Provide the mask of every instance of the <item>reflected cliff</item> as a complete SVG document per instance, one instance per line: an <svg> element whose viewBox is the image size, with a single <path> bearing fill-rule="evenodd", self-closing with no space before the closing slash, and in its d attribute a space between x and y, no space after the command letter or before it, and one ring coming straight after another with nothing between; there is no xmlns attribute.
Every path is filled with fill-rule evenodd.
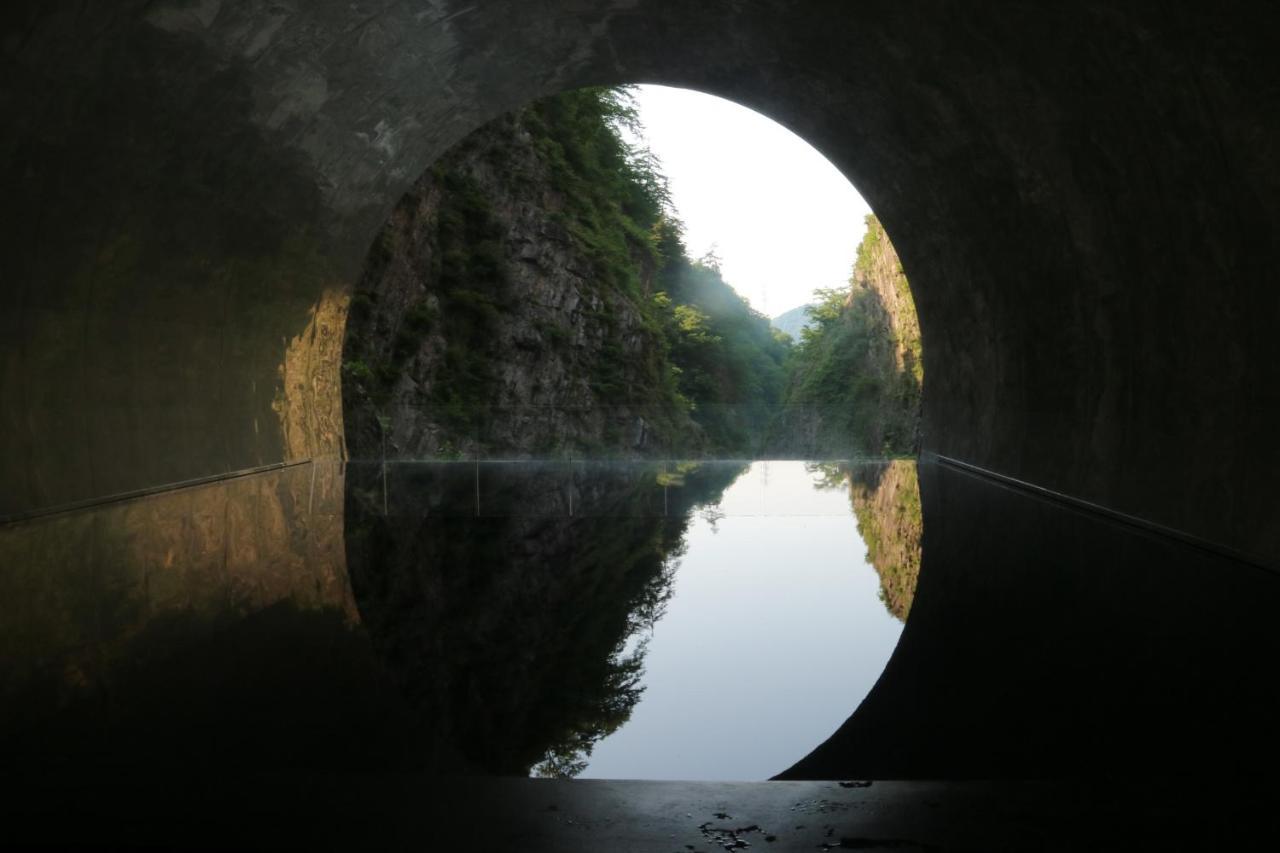
<svg viewBox="0 0 1280 853"><path fill-rule="evenodd" d="M648 641L671 601L677 567L696 538L691 578L711 563L722 570L682 647L735 636L741 619L763 626L775 653L796 635L813 644L812 623L840 623L775 591L759 617L747 617L743 596L763 578L833 594L841 577L862 574L848 501L815 498L812 474L847 492L889 610L904 619L919 562L918 492L910 463L812 466L737 462L579 462L307 463L0 527L0 748L14 766L80 766L424 769L444 773L574 776L586 767L594 746L629 721L643 690ZM830 579L802 581L801 562L832 574ZM828 550L816 549L815 531L830 527ZM834 711L846 714L857 700L843 697ZM732 621L722 630L712 628L717 613ZM809 679L831 678L832 664Z"/></svg>
<svg viewBox="0 0 1280 853"><path fill-rule="evenodd" d="M635 701L643 649L622 649L625 638L661 614L690 510L716 497L744 465L452 464L369 468L313 462L0 527L0 748L11 766L126 766L296 768L416 768L445 772L524 773L545 758L544 772L570 773L588 747L626 719Z"/></svg>
<svg viewBox="0 0 1280 853"><path fill-rule="evenodd" d="M914 599L921 565L923 522L917 464L913 458L869 461L810 463L807 467L817 477L822 489L848 489L850 504L857 522L857 533L865 548L866 561L875 569L880 581L879 597L889 612L901 622L905 622Z"/></svg>
<svg viewBox="0 0 1280 853"><path fill-rule="evenodd" d="M684 551L664 616L639 636L647 651L639 683L644 692L627 724L594 748L584 775L595 778L744 781L768 779L831 735L876 684L903 631L903 622L887 610L879 595L882 581L859 547L847 481L860 464L812 465L791 461L757 461L723 493L716 505L695 514L683 537Z"/></svg>
<svg viewBox="0 0 1280 853"><path fill-rule="evenodd" d="M581 769L592 746L627 720L636 701L644 647L624 647L635 630L658 619L670 594L671 576L692 508L712 501L747 467L743 464L469 463L350 467L347 498L348 555L353 586L366 627L381 657L391 663L405 697L435 734L434 766L452 770L510 774L572 775Z"/></svg>
<svg viewBox="0 0 1280 853"><path fill-rule="evenodd" d="M858 532L866 548L867 559L880 577L880 597L891 614L905 623L914 599L921 565L922 513L916 461L900 459L852 466L849 470L850 501L857 521Z"/></svg>
<svg viewBox="0 0 1280 853"><path fill-rule="evenodd" d="M284 767L403 766L403 747L416 727L362 633L346 573L343 540L343 473L338 464L309 463L5 526L0 533L0 747L12 766L93 766Z"/></svg>

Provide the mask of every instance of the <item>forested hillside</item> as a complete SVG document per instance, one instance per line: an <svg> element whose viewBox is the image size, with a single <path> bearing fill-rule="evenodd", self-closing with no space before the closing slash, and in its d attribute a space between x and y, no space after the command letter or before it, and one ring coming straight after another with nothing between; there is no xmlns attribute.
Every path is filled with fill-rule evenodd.
<svg viewBox="0 0 1280 853"><path fill-rule="evenodd" d="M631 456L747 455L759 448L785 385L786 342L724 282L715 263L690 260L658 166L648 152L627 145L620 130L637 121L625 90L592 89L562 94L491 122L445 155L403 198L375 244L354 297L344 352L344 401L349 453L354 457L439 458L479 452L519 456L573 453Z"/></svg>
<svg viewBox="0 0 1280 853"><path fill-rule="evenodd" d="M818 458L844 456L894 456L919 452L919 414L923 372L919 326L910 292L898 256L880 222L868 215L866 235L859 246L849 288L818 291L820 300L810 311L812 325L801 332L801 339L791 356L785 409L776 421L772 445L778 452Z"/></svg>
<svg viewBox="0 0 1280 853"><path fill-rule="evenodd" d="M762 451L768 425L780 404L786 380L785 364L791 345L725 281L714 257L691 262L680 238L677 221L667 219L659 228L661 254L665 261L659 277L662 290L655 299L664 312L672 361L677 368L681 392L690 403L692 417L700 425L711 447L725 453L752 457Z"/></svg>
<svg viewBox="0 0 1280 853"><path fill-rule="evenodd" d="M822 457L908 454L917 451L922 374L919 327L899 260L880 223L871 216L848 289L821 291L795 346L725 282L715 256L691 259L659 163L646 151L627 142L638 121L626 90L589 88L551 97L489 123L446 154L405 195L375 242L351 304L344 354L343 395L348 451L353 458L435 459L484 454L518 458L572 454L615 457Z"/></svg>

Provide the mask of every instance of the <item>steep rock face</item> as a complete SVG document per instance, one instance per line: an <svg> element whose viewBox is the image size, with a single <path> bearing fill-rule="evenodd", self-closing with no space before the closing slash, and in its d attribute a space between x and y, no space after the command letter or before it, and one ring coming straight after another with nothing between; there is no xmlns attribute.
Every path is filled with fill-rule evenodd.
<svg viewBox="0 0 1280 853"><path fill-rule="evenodd" d="M880 577L880 597L891 614L905 623L915 595L921 560L922 519L920 495L915 463L909 460L894 460L883 464L855 466L850 473L850 499L860 535L867 548L867 559Z"/></svg>
<svg viewBox="0 0 1280 853"><path fill-rule="evenodd" d="M638 237L622 264L633 276L625 288L605 279L601 264L557 182L563 180L550 163L554 144L521 114L502 117L469 137L425 174L401 201L374 248L352 304L344 367L344 402L352 458L439 458L479 452L517 457L578 450L599 454L628 456L658 454L667 440L697 432L686 414L663 397L666 366L660 333L646 317L640 301L650 299L655 260Z"/></svg>
<svg viewBox="0 0 1280 853"><path fill-rule="evenodd" d="M786 408L775 430L775 444L785 452L814 456L888 456L917 453L920 445L920 405L923 376L920 330L908 284L896 251L878 220L870 215L847 291L828 291L811 312L813 327L803 332L801 344L794 356Z"/></svg>
<svg viewBox="0 0 1280 853"><path fill-rule="evenodd" d="M892 346L894 372L911 380L918 386L923 382L920 327L907 279L896 251L878 218L873 215L867 218L867 231L860 246L852 277L852 292L848 305L852 303L859 289L875 294L875 301L884 311L883 335L879 338ZM918 412L914 412L917 422L913 430L913 444L919 446ZM918 391L914 406L918 411Z"/></svg>
<svg viewBox="0 0 1280 853"><path fill-rule="evenodd" d="M300 333L289 340L279 371L280 387L272 407L280 420L287 457L293 459L312 457L341 458L344 454L341 396L338 378L349 299L341 290L326 290L309 311L309 322Z"/></svg>

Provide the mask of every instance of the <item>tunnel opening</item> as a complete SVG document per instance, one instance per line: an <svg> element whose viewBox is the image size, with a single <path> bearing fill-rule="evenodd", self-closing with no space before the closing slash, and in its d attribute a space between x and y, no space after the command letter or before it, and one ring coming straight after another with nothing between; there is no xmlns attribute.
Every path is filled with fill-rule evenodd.
<svg viewBox="0 0 1280 853"><path fill-rule="evenodd" d="M6 192L0 272L0 581L1 753L22 769L27 820L11 821L17 844L172 846L199 825L227 846L421 840L423 802L473 845L477 826L492 827L492 847L546 838L553 849L736 841L719 828L792 827L797 805L809 816L777 846L1028 846L1027 820L1070 848L1245 839L1249 823L1275 823L1256 786L1218 782L1275 765L1277 572L1280 535L1274 489L1280 336L1275 335L1280 113L1275 108L1274 9L1260 2L1218 7L1111 0L1091 4L830 2L478 2L251 4L165 0L120 4L21 3L0 29ZM428 163L483 122L550 92L643 78L704 89L757 107L803 133L866 192L903 250L929 342L921 489L928 563L894 659L855 716L785 777L850 781L749 787L423 783L412 791L327 770L395 766L416 736L399 687L361 634L345 567L346 526L339 368L347 297L393 201ZM303 767L293 809L275 809L284 787L257 771ZM1048 786L879 780L1074 777ZM336 658L352 680L325 678ZM264 637L283 655L252 654ZM240 769L214 779L192 768ZM305 730L321 748L294 749ZM143 768L129 785L114 768ZM395 495L374 476L367 492Z"/></svg>
<svg viewBox="0 0 1280 853"><path fill-rule="evenodd" d="M417 180L376 235L352 294L342 358L346 451L352 459L549 458L573 453L582 458L874 458L916 455L920 448L923 365L922 333L903 265L882 224L840 172L803 140L760 114L726 100L689 90L649 86L576 90L549 97L493 120L448 150ZM644 133L637 93L663 124L663 143L681 171L674 185ZM769 298L789 309L770 319ZM692 220L679 211L676 198L696 211Z"/></svg>
<svg viewBox="0 0 1280 853"><path fill-rule="evenodd" d="M652 86L569 90L490 121L448 150L412 185L375 239L353 293L343 352L343 403L347 451L348 565L365 624L389 658L417 660L404 689L428 702L475 770L560 777L750 780L772 777L833 732L878 678L909 612L920 564L920 503L913 461L920 442L921 338L907 279L883 226L840 172L798 137L756 112L698 92ZM732 693L743 669L774 683L728 726L708 697ZM443 647L510 656L510 664L476 676L472 652L448 661ZM772 300L794 308L776 319L755 308ZM459 679L471 685L464 701L438 686ZM726 597L747 633L720 619ZM858 648L857 663L838 660L839 648ZM410 629L397 621L409 613L428 626ZM434 603L405 590L437 590Z"/></svg>

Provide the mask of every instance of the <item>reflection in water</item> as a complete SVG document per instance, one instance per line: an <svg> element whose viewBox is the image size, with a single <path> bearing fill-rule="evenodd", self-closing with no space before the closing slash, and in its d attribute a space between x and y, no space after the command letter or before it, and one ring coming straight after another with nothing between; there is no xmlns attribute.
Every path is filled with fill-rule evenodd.
<svg viewBox="0 0 1280 853"><path fill-rule="evenodd" d="M916 463L912 460L894 460L885 462L860 464L849 468L850 497L860 535L866 547L867 559L880 577L880 599L895 617L905 622L915 595L921 560L922 514Z"/></svg>
<svg viewBox="0 0 1280 853"><path fill-rule="evenodd" d="M670 558L678 552L690 509L718 495L745 467L740 463L667 466L658 464L440 463L390 466L351 467L347 503L349 568L362 615L380 654L392 664L406 697L436 735L434 764L445 769L524 775L538 764L542 773L570 775L580 769L592 745L627 719L636 701L643 648L623 649L627 637L659 617L670 593Z"/></svg>
<svg viewBox="0 0 1280 853"><path fill-rule="evenodd" d="M693 618L684 650L750 634L779 650L787 625L749 616L735 600L747 557L708 550L708 542L731 544L744 517L760 536L758 553L772 536L761 516L792 522L816 511L808 475L802 492L780 488L786 469L774 465L774 490L733 489L723 502L720 495L748 468L747 463L465 463L380 465L313 463L5 526L0 536L0 749L14 766L411 767L446 772L573 775L585 769L593 748L630 718L646 685L668 657L680 614L653 633L668 608L686 609L671 595L709 559L729 571L707 588L722 600L723 631L705 616ZM855 507L899 506L907 479L892 464L879 472L847 471ZM803 580L798 552L772 561L821 599L828 581ZM817 561L838 574L857 573L856 547L843 547L839 560ZM842 621L781 602L772 610L800 621ZM905 526L881 523L876 554L898 554L901 548L884 544ZM829 683L845 680L810 653L798 653ZM771 759L779 768L812 743ZM803 713L794 712L770 725L782 731ZM740 653L768 657L749 643L737 642ZM856 699L829 705L847 715ZM743 676L759 680L761 670L752 662ZM795 692L771 675L778 695ZM764 730L759 739L786 743Z"/></svg>
<svg viewBox="0 0 1280 853"><path fill-rule="evenodd" d="M342 474L337 464L313 463L5 526L0 532L0 750L15 765L343 766L397 763L396 726L410 727L398 700L361 635L345 569L342 522Z"/></svg>
<svg viewBox="0 0 1280 853"><path fill-rule="evenodd" d="M649 645L641 686L646 690L630 721L595 749L585 775L600 778L760 780L779 772L833 733L873 686L898 641L903 626L878 599L879 578L862 560L847 490L849 477L875 477L857 465L759 462L726 490L714 512L700 512L689 527L666 615L642 635Z"/></svg>
<svg viewBox="0 0 1280 853"><path fill-rule="evenodd" d="M818 488L843 490L847 486L858 533L866 549L866 558L880 578L879 598L891 614L904 623L915 595L921 560L923 522L916 461L909 459L875 461L811 463L805 467L817 478Z"/></svg>

